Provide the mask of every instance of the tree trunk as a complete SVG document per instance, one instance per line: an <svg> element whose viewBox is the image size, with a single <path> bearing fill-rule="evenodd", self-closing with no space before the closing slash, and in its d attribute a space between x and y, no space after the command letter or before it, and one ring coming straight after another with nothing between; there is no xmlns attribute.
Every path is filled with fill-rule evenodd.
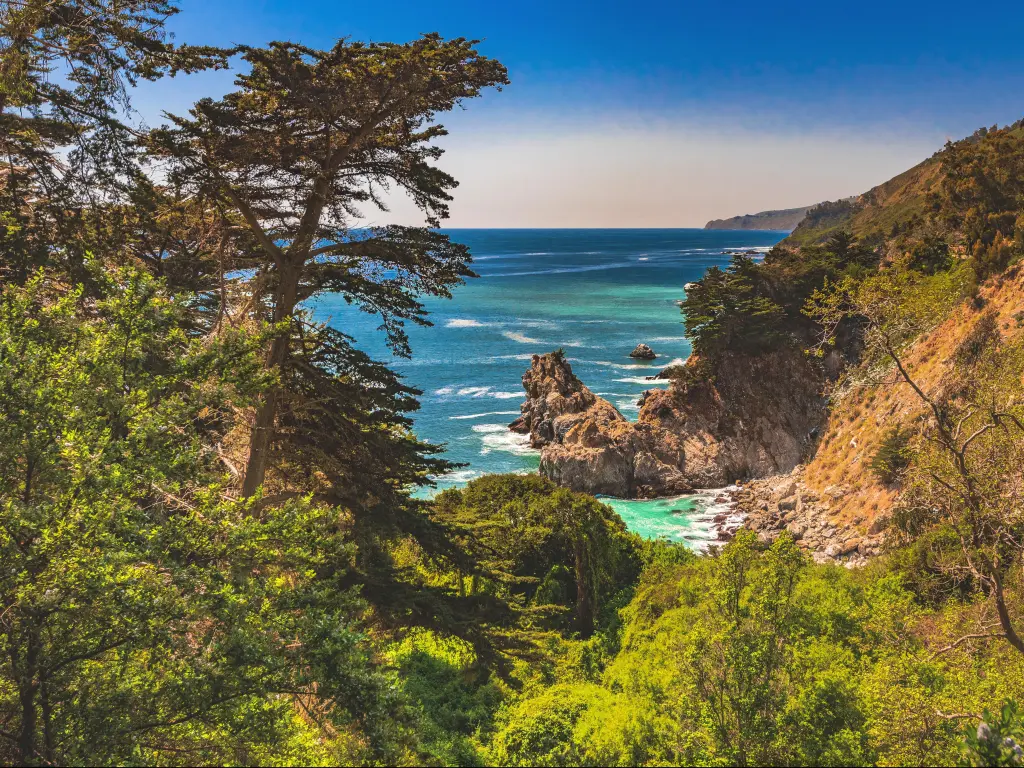
<svg viewBox="0 0 1024 768"><path fill-rule="evenodd" d="M41 680L39 685L40 701L42 712L42 719L44 743L44 757L47 763L54 764L54 741L52 725L52 708L49 696L49 691L45 675Z"/></svg>
<svg viewBox="0 0 1024 768"><path fill-rule="evenodd" d="M586 569L586 560L584 552L585 544L581 539L577 539L574 545L575 572L577 588L577 614L580 633L585 638L590 637L594 629L594 618L593 597L590 592Z"/></svg>
<svg viewBox="0 0 1024 768"><path fill-rule="evenodd" d="M37 754L35 749L37 725L36 698L37 686L35 678L39 652L39 640L38 633L34 627L30 630L23 664L20 669L17 678L21 718L18 740L19 764L30 765L36 763Z"/></svg>
<svg viewBox="0 0 1024 768"><path fill-rule="evenodd" d="M243 484L243 496L248 499L257 492L264 482L279 401L279 387L272 387L265 395L257 408L249 443L249 452ZM281 270L279 283L274 299L273 321L275 325L291 318L297 302L298 286L302 260L284 265ZM264 364L267 371L276 371L281 369L286 359L290 341L288 331L275 335Z"/></svg>
<svg viewBox="0 0 1024 768"><path fill-rule="evenodd" d="M997 612L1001 627L1005 634L1007 640L1013 648L1020 652L1024 653L1024 643L1014 628L1013 623L1006 605L1001 576L995 571L992 577L993 590Z"/></svg>

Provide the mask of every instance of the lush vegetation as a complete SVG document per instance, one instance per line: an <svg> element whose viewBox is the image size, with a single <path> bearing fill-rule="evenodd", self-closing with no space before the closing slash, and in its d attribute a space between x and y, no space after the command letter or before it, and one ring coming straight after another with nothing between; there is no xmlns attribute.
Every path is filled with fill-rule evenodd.
<svg viewBox="0 0 1024 768"><path fill-rule="evenodd" d="M955 375L937 392L918 388L927 417L896 427L875 462L901 494L891 553L858 572L816 564L785 536L767 547L748 532L705 558L668 543L642 541L601 501L529 476L488 476L424 502L413 493L451 465L410 430L417 393L342 333L311 320L304 303L328 290L377 315L396 353L411 355L403 324L428 322L422 298L447 295L471 274L468 249L438 233L455 180L437 168L438 115L506 81L505 70L466 40L427 35L407 44L342 42L326 52L286 43L226 50L170 44L162 25L175 8L163 0L10 0L0 21L0 573L0 760L6 764L452 764L1021 764L1024 645L1019 638L1024 345L1005 338L995 315L982 315L953 355ZM1019 129L994 130L949 148L931 217L893 230L892 249L855 237L841 225L857 206L845 203L818 211L822 242L776 248L760 265L743 256L692 287L684 306L693 346L705 361L787 345L842 350L865 371L893 371L915 385L905 354L917 336L1021 256ZM141 80L237 66L236 89L152 130L131 121L131 88ZM385 186L405 190L423 213L425 227L356 228L360 206L378 206Z"/></svg>
<svg viewBox="0 0 1024 768"><path fill-rule="evenodd" d="M804 304L813 292L827 284L847 277L860 278L875 270L880 257L842 229L833 233L823 246L806 246L798 251L782 246L774 247L760 264L747 255L735 255L726 271L712 266L701 280L691 284L681 305L687 335L697 356L712 363L728 352L762 353L784 344L799 346L805 343L817 329L803 314Z"/></svg>

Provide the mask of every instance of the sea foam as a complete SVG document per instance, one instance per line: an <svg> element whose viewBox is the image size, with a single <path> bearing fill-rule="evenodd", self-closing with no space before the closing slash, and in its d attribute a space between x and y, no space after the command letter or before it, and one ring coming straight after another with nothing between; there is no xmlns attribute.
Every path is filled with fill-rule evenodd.
<svg viewBox="0 0 1024 768"><path fill-rule="evenodd" d="M502 433L508 431L507 425L503 424L479 424L472 426L472 431L479 433Z"/></svg>
<svg viewBox="0 0 1024 768"><path fill-rule="evenodd" d="M473 431L479 434L483 446L480 452L482 456L494 451L506 452L518 455L529 455L539 453L530 444L528 436L509 431L506 425L500 424L482 424L473 426Z"/></svg>
<svg viewBox="0 0 1024 768"><path fill-rule="evenodd" d="M482 327L487 324L473 319L465 318L456 318L448 321L445 325L445 327L452 328L459 328Z"/></svg>
<svg viewBox="0 0 1024 768"><path fill-rule="evenodd" d="M488 393L491 387L483 386L474 386L472 387L465 387L458 390L457 395L462 396L481 397Z"/></svg>
<svg viewBox="0 0 1024 768"><path fill-rule="evenodd" d="M503 331L502 335L511 340L519 343L530 344L540 344L544 342L527 336L521 333L513 331Z"/></svg>
<svg viewBox="0 0 1024 768"><path fill-rule="evenodd" d="M648 379L644 377L626 377L616 379L613 381L624 383L633 383L647 386L666 385L672 383L668 380L662 379Z"/></svg>
<svg viewBox="0 0 1024 768"><path fill-rule="evenodd" d="M507 411L493 411L466 415L450 416L448 420L465 420L474 419L498 415L504 416L507 415L519 415L521 411L515 410L509 410Z"/></svg>

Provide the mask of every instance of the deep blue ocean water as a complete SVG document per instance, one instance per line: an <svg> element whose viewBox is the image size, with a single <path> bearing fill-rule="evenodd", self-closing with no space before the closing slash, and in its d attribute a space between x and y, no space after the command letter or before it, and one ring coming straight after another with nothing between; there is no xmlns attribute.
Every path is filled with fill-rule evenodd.
<svg viewBox="0 0 1024 768"><path fill-rule="evenodd" d="M447 446L447 458L470 466L438 480L439 487L459 485L485 473L535 471L540 461L521 436L508 432L506 425L516 417L525 395L520 381L533 355L563 347L575 372L587 386L616 405L627 418L635 418L643 390L664 384L645 380L670 362L685 360L690 351L677 302L684 297L684 284L699 279L707 267L728 265L731 250L765 251L785 236L784 232L677 229L636 230L469 229L444 231L471 248L478 277L455 289L453 300L429 300L433 328L409 327L413 358L394 358L385 346L377 318L349 307L340 297L325 296L315 306L317 316L355 338L362 349L393 367L410 385L423 391L420 411L415 414L415 428L420 438ZM630 527L643 534L699 541L710 496L685 499L613 503ZM628 354L641 342L651 345L659 358L649 363L629 359Z"/></svg>

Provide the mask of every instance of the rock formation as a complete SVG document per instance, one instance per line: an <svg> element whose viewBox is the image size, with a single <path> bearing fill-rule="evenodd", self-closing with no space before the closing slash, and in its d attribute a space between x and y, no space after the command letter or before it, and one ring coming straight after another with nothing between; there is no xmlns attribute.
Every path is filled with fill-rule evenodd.
<svg viewBox="0 0 1024 768"><path fill-rule="evenodd" d="M581 491L625 497L649 497L684 493L695 487L718 487L743 478L760 477L789 471L804 459L824 414L821 373L797 350L784 349L758 356L726 355L716 366L713 378L698 374L700 361L691 359L667 389L646 391L636 424L627 420L609 402L593 394L573 373L568 362L558 352L534 357L522 381L527 394L520 417L509 428L530 435L532 445L542 450L540 471L559 484Z"/></svg>
<svg viewBox="0 0 1024 768"><path fill-rule="evenodd" d="M810 552L816 562L835 562L850 566L861 566L871 557L878 554L884 545L887 517L881 517L855 526L834 519L834 507L851 491L847 486L833 486L818 494L809 489L802 479L802 467L788 475L772 477L748 483L731 494L738 514L745 517L744 525L757 533L761 541L771 542L783 531L788 531L800 547Z"/></svg>
<svg viewBox="0 0 1024 768"><path fill-rule="evenodd" d="M636 359L649 360L653 360L657 358L656 353L647 344L641 343L636 346L636 348L630 353L629 357Z"/></svg>

